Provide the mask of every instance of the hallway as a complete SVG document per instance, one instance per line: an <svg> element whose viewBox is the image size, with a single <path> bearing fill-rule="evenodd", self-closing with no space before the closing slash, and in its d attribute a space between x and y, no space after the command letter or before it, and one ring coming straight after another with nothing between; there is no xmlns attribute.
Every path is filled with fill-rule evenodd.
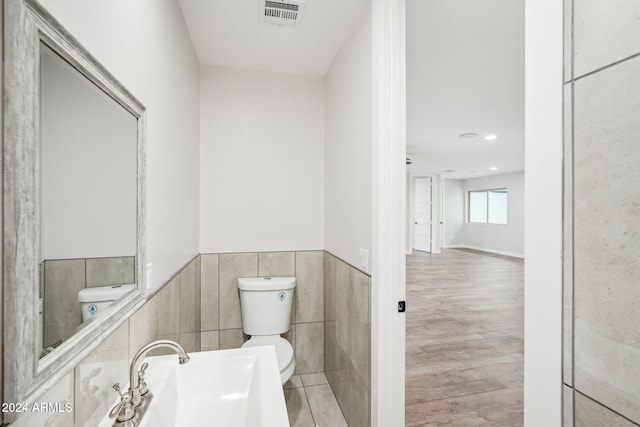
<svg viewBox="0 0 640 427"><path fill-rule="evenodd" d="M469 250L445 249L442 254L417 253L407 256L406 380L406 427L439 426L491 426L508 427L523 426L523 260Z"/></svg>

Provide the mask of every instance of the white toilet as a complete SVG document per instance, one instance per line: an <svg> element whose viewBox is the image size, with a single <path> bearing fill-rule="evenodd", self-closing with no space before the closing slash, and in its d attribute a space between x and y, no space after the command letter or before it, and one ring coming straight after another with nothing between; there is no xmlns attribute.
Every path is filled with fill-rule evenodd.
<svg viewBox="0 0 640 427"><path fill-rule="evenodd" d="M82 320L84 322L94 317L102 314L108 306L128 292L136 288L136 284L128 284L124 285L117 285L96 287L84 288L79 291L78 296L78 300L81 304Z"/></svg>
<svg viewBox="0 0 640 427"><path fill-rule="evenodd" d="M279 335L289 331L296 277L255 277L253 278L238 278L238 287L240 292L243 332L252 337L241 346L247 347L271 345L275 346L282 384L286 383L292 375L295 369L295 361L293 348L289 342Z"/></svg>

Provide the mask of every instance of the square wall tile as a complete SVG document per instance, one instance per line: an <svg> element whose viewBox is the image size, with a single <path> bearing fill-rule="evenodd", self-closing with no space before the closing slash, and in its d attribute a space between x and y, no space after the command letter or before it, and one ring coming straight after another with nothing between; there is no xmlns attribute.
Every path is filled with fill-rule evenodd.
<svg viewBox="0 0 640 427"><path fill-rule="evenodd" d="M157 339L158 339L158 326L159 304L159 296L155 295L133 314L129 320L129 360L132 360L136 352L145 345Z"/></svg>
<svg viewBox="0 0 640 427"><path fill-rule="evenodd" d="M82 322L82 314L78 296L79 291L85 287L85 259L67 260L45 261L44 272L44 304L43 319L44 323L43 334L43 344L45 348L53 345L60 340L64 341L73 334L76 329Z"/></svg>
<svg viewBox="0 0 640 427"><path fill-rule="evenodd" d="M633 55L640 52L640 33L638 27L640 20L640 2L633 0L574 0L574 75L577 77Z"/></svg>
<svg viewBox="0 0 640 427"><path fill-rule="evenodd" d="M111 404L115 401L116 395L112 387L117 381L125 391L128 380L129 363L129 321L125 321L122 325L85 358L75 369L75 402L74 409L76 426L97 426L110 409Z"/></svg>
<svg viewBox="0 0 640 427"><path fill-rule="evenodd" d="M640 420L640 359L638 355L640 351L640 292L638 286L640 278L640 194L637 187L640 180L640 120L640 79L640 56L579 80L574 84L574 348L574 375L573 382L575 389L630 419Z"/></svg>
<svg viewBox="0 0 640 427"><path fill-rule="evenodd" d="M331 387L341 409L345 417L349 412L349 367L350 363L345 353L338 346L334 338L330 336L325 337L327 351L325 355L326 361L325 375Z"/></svg>
<svg viewBox="0 0 640 427"><path fill-rule="evenodd" d="M11 427L32 427L36 426L59 427L69 427L74 425L74 414L78 409L78 404L74 402L74 371L72 370L66 375L48 392L37 401L42 402L58 404L63 408L67 405L72 405L72 412L28 412L19 417L15 422L11 424ZM75 424L79 427L84 427L83 424Z"/></svg>
<svg viewBox="0 0 640 427"><path fill-rule="evenodd" d="M336 320L336 258L332 255L325 252L324 255L324 271L323 275L324 283L324 320L327 322Z"/></svg>
<svg viewBox="0 0 640 427"><path fill-rule="evenodd" d="M296 275L297 279L296 294L297 294L296 323L315 322L324 321L324 281L323 277L324 269L324 257L322 251L310 251L306 252L296 252Z"/></svg>
<svg viewBox="0 0 640 427"><path fill-rule="evenodd" d="M149 356L154 356L167 355L176 354L173 350L165 347L161 347L153 350L148 353ZM181 334L176 333L174 334L165 334L167 335L160 334L158 337L159 340L169 340L181 344Z"/></svg>
<svg viewBox="0 0 640 427"><path fill-rule="evenodd" d="M176 335L179 333L180 311L180 293L178 277L174 277L156 296L158 299L158 335Z"/></svg>
<svg viewBox="0 0 640 427"><path fill-rule="evenodd" d="M200 297L199 278L200 272L198 269L198 259L194 258L178 275L179 285L180 304L179 317L179 333L192 333L200 331L200 312L201 302Z"/></svg>
<svg viewBox="0 0 640 427"><path fill-rule="evenodd" d="M210 351L219 349L219 331L201 331L201 351Z"/></svg>
<svg viewBox="0 0 640 427"><path fill-rule="evenodd" d="M227 349L240 348L249 337L243 333L242 329L228 329L224 330L219 330L219 347L222 351L222 349Z"/></svg>
<svg viewBox="0 0 640 427"><path fill-rule="evenodd" d="M90 258L86 260L86 275L87 287L132 284L136 282L135 277L135 256L127 256L125 257L95 258Z"/></svg>
<svg viewBox="0 0 640 427"><path fill-rule="evenodd" d="M237 254L222 254L219 256L220 270L220 292L219 296L220 300L220 317L219 321L220 329L236 329L242 327L239 294L237 283L238 278L247 277L257 277L258 269L258 253L239 253ZM221 348L222 346L222 332L221 334Z"/></svg>
<svg viewBox="0 0 640 427"><path fill-rule="evenodd" d="M324 367L324 326L323 322L316 322L312 323L300 323L296 324L296 347L295 351L296 365L296 374L314 373L323 371Z"/></svg>
<svg viewBox="0 0 640 427"><path fill-rule="evenodd" d="M370 297L370 280L368 276L351 267L350 279L350 297L351 305L349 325L350 349L349 356L354 368L365 382L367 386L369 385L370 333L370 319L369 315Z"/></svg>
<svg viewBox="0 0 640 427"><path fill-rule="evenodd" d="M580 393L575 393L575 418L574 423L575 427L636 427L637 425L624 418L619 415Z"/></svg>
<svg viewBox="0 0 640 427"><path fill-rule="evenodd" d="M336 260L335 270L336 274L336 339L339 346L349 355L349 318L351 309L350 296L350 266L340 260Z"/></svg>
<svg viewBox="0 0 640 427"><path fill-rule="evenodd" d="M197 352L201 352L201 335L199 331L194 333L180 333L179 335L178 342L183 348L187 353Z"/></svg>
<svg viewBox="0 0 640 427"><path fill-rule="evenodd" d="M216 254L202 254L201 259L201 329L204 331L214 330L218 329L219 303L219 256Z"/></svg>
<svg viewBox="0 0 640 427"><path fill-rule="evenodd" d="M264 252L259 254L259 258L258 262L259 266L258 276L262 277L269 276L292 277L296 276L295 252Z"/></svg>

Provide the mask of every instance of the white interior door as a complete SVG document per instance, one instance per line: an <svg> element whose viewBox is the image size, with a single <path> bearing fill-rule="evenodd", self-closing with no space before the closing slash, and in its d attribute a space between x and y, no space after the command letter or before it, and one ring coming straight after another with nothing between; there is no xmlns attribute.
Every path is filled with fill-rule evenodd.
<svg viewBox="0 0 640 427"><path fill-rule="evenodd" d="M431 234L432 212L432 181L431 177L425 177L423 178L416 178L414 188L415 193L414 197L415 205L414 234L414 249L431 253Z"/></svg>

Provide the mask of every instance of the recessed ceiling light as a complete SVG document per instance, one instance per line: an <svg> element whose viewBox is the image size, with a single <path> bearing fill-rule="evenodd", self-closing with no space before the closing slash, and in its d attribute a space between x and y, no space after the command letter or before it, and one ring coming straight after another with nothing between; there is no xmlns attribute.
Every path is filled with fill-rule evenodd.
<svg viewBox="0 0 640 427"><path fill-rule="evenodd" d="M489 134L484 137L485 140L489 141L497 139L497 136L494 134Z"/></svg>
<svg viewBox="0 0 640 427"><path fill-rule="evenodd" d="M478 134L476 133L472 133L472 132L470 133L464 133L459 135L459 138L466 139L470 138L474 138L478 136Z"/></svg>
<svg viewBox="0 0 640 427"><path fill-rule="evenodd" d="M492 167L489 169L493 171L497 170L497 167Z"/></svg>

